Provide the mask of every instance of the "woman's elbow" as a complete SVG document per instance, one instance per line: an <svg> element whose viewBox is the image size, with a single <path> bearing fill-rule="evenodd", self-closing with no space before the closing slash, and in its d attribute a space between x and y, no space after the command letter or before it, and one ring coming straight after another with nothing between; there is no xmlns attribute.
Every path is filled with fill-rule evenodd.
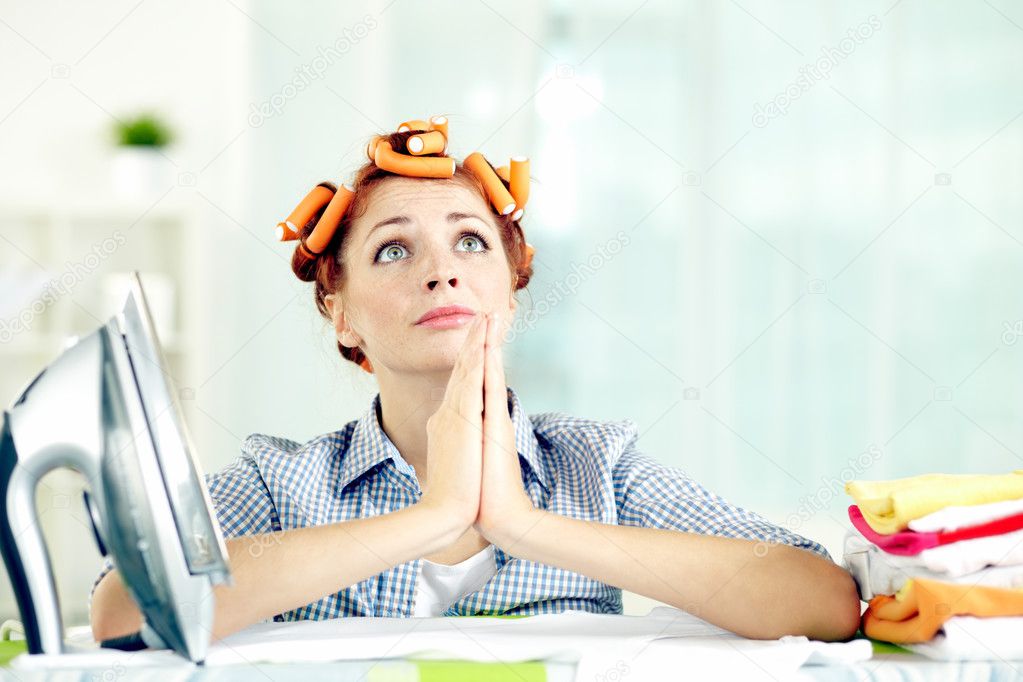
<svg viewBox="0 0 1023 682"><path fill-rule="evenodd" d="M116 569L103 577L93 593L90 611L90 623L94 640L98 642L134 633L142 628L142 614L124 586Z"/></svg>
<svg viewBox="0 0 1023 682"><path fill-rule="evenodd" d="M852 638L860 627L861 617L861 603L857 586L851 573L832 563L821 603L823 608L813 610L818 622L806 634L809 638L824 641L846 641Z"/></svg>

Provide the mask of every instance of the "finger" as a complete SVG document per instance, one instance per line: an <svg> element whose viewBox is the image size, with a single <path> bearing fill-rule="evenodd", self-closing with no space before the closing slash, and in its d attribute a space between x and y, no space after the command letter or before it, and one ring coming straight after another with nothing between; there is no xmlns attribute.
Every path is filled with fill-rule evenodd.
<svg viewBox="0 0 1023 682"><path fill-rule="evenodd" d="M497 387L503 390L504 386L503 357L503 351L505 327L505 316L495 312L491 334L489 352L489 356L494 374L494 378L500 381L501 386Z"/></svg>
<svg viewBox="0 0 1023 682"><path fill-rule="evenodd" d="M449 384L455 384L462 380L467 373L475 354L473 352L475 336L481 324L481 316L477 315L471 323L454 366L449 380Z"/></svg>
<svg viewBox="0 0 1023 682"><path fill-rule="evenodd" d="M491 379L493 370L494 351L498 342L498 335L500 327L500 320L497 313L491 313L488 320L488 325L486 337L486 346L485 350L486 358L486 375L487 379Z"/></svg>
<svg viewBox="0 0 1023 682"><path fill-rule="evenodd" d="M487 322L486 315L480 314L480 320L478 326L474 328L472 335L473 341L469 350L471 358L464 384L464 390L469 391L473 397L475 414L480 414L484 407L483 400L484 372L484 359L483 355Z"/></svg>
<svg viewBox="0 0 1023 682"><path fill-rule="evenodd" d="M474 336L480 325L480 316L476 316L471 323L461 350L455 362L441 403L454 411L462 411L463 407L471 413L476 407L470 403L467 408L465 395L467 382L470 373L473 358Z"/></svg>
<svg viewBox="0 0 1023 682"><path fill-rule="evenodd" d="M482 349L484 342L487 325L486 315L479 313L472 330L468 333L467 345L463 353L466 355L467 371L469 374L478 366L482 366Z"/></svg>
<svg viewBox="0 0 1023 682"><path fill-rule="evenodd" d="M461 355L472 357L472 350L476 343L477 333L481 327L485 326L485 320L482 315L477 314L469 327L461 350Z"/></svg>
<svg viewBox="0 0 1023 682"><path fill-rule="evenodd" d="M488 335L485 356L485 401L487 414L500 416L502 409L506 410L507 393L504 380L500 342L500 334L502 327L502 321L499 314L494 313L488 325Z"/></svg>
<svg viewBox="0 0 1023 682"><path fill-rule="evenodd" d="M494 414L493 399L491 393L490 370L490 360L489 355L493 325L493 313L487 313L486 318L486 331L484 337L484 341L483 356L484 360L483 383L481 395L484 403L484 440L485 442L490 431L490 416Z"/></svg>

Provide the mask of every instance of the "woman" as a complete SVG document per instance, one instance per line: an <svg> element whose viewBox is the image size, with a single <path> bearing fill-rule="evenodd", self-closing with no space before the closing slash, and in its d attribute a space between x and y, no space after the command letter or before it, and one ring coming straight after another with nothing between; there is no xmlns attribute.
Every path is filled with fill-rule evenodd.
<svg viewBox="0 0 1023 682"><path fill-rule="evenodd" d="M447 121L439 118L403 123L398 132L374 138L352 188L318 185L279 229L278 238L299 240L291 266L300 279L315 282L315 304L336 330L340 355L376 375L380 390L363 417L303 444L260 434L249 435L237 462L206 479L226 541L235 585L215 588L215 639L259 621L342 617L545 613L573 609L620 614L622 588L684 609L714 624L754 639L799 634L822 640L847 640L859 626L860 603L852 577L833 563L825 549L705 490L679 469L663 466L636 449L637 427L631 420L602 422L558 413L525 415L517 394L505 384L501 350L517 305L515 293L530 280L532 251L519 224L528 188L528 167L522 158L496 171L476 153L459 165L447 155ZM138 630L140 615L109 561L95 584L91 606L92 631L100 641Z"/></svg>

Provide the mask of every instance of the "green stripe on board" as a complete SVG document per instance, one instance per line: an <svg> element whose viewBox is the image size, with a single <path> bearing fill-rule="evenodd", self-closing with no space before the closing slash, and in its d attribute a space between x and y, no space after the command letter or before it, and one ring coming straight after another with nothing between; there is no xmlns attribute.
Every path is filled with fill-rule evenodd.
<svg viewBox="0 0 1023 682"><path fill-rule="evenodd" d="M27 644L26 640L13 640L9 641L0 641L0 667L7 666L11 659L27 650Z"/></svg>
<svg viewBox="0 0 1023 682"><path fill-rule="evenodd" d="M419 672L419 682L476 682L481 679L490 682L546 682L546 665L541 662L489 663L456 660L448 661L444 660L430 661L419 660L414 662Z"/></svg>

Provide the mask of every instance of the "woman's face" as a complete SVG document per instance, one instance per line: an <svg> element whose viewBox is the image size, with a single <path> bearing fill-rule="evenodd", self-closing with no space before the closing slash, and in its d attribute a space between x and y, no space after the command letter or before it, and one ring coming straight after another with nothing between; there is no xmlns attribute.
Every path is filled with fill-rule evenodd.
<svg viewBox="0 0 1023 682"><path fill-rule="evenodd" d="M507 330L516 306L512 286L512 274L490 206L476 192L453 180L389 178L374 188L366 212L354 222L344 256L347 279L341 295L327 295L326 302L341 344L350 347L359 346L376 369L384 365L393 371L436 371L451 370L473 317L443 329L416 323L423 314L439 306L460 305L479 313L499 312Z"/></svg>

